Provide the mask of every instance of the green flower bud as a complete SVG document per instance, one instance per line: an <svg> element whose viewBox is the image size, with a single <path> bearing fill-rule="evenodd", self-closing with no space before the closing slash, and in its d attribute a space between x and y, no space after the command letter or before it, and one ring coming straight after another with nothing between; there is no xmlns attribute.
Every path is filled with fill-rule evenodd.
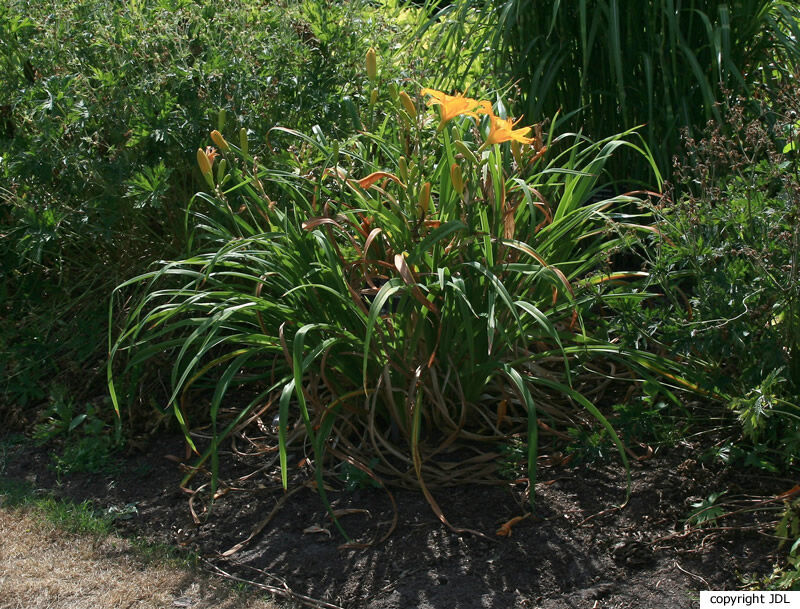
<svg viewBox="0 0 800 609"><path fill-rule="evenodd" d="M247 134L247 128L242 127L239 132L240 149L243 155L248 156L249 146Z"/></svg>
<svg viewBox="0 0 800 609"><path fill-rule="evenodd" d="M375 82L377 79L378 70L377 72L377 60L375 51L372 47L367 51L366 58L366 70L368 78L371 82Z"/></svg>

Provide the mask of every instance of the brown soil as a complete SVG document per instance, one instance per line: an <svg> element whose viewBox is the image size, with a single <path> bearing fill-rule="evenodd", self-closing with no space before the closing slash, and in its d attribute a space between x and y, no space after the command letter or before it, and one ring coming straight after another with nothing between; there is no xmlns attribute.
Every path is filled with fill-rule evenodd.
<svg viewBox="0 0 800 609"><path fill-rule="evenodd" d="M770 535L781 502L774 498L794 485L795 480L762 477L757 471L703 465L694 459L696 448L686 445L657 453L653 458L633 465L633 493L626 508L614 509L624 498L624 471L614 464L556 467L542 463L535 516L518 522L506 538L494 534L504 523L526 512L525 484L434 489L433 494L452 525L475 532L457 532L441 523L419 491L393 490L396 512L386 491L367 487L345 492L334 478L329 494L334 510L353 510L340 520L354 542L367 543L388 533L396 513L397 526L388 539L365 548L347 547L307 479L298 472L288 495L282 492L273 468L257 472L257 464L239 458L221 477L229 482L207 514L208 487L197 492L193 501L178 487L185 470L172 456L184 453L181 440L174 437L124 460L117 475L72 475L57 481L45 450L26 448L7 459L5 478L24 480L75 501L91 499L99 510L114 510L127 516L117 520L117 530L197 551L208 568L276 590L298 602L319 606L374 609L580 608L584 609L697 607L699 589L740 589L742 575L769 573L777 557L775 539ZM722 516L698 528L686 525L692 503L725 490ZM235 461L229 454L222 462Z"/></svg>

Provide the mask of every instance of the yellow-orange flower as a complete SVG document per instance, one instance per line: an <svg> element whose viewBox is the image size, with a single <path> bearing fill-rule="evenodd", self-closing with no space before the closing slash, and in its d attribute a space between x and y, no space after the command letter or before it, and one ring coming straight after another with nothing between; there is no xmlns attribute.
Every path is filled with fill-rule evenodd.
<svg viewBox="0 0 800 609"><path fill-rule="evenodd" d="M534 142L534 138L525 137L526 134L531 131L531 127L526 127L518 129L513 128L522 118L513 121L510 119L503 119L491 114L490 117L490 131L484 146L502 143L508 141L515 141L524 144L530 144Z"/></svg>
<svg viewBox="0 0 800 609"><path fill-rule="evenodd" d="M491 104L487 101L481 101L466 97L462 94L457 94L452 96L436 90L425 88L421 91L422 95L432 96L426 102L428 106L439 105L441 114L441 122L439 126L440 131L446 123L453 118L460 115L467 115L477 119L479 114L491 114Z"/></svg>

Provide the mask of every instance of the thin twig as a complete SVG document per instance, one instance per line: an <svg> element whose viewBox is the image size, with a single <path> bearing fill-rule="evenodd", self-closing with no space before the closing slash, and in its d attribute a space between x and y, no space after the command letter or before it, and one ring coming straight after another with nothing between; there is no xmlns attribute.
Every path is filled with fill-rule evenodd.
<svg viewBox="0 0 800 609"><path fill-rule="evenodd" d="M615 507L608 508L596 513L589 516L577 524L578 527L582 526L595 518L603 516L620 510L620 506L613 506Z"/></svg>
<svg viewBox="0 0 800 609"><path fill-rule="evenodd" d="M306 487L302 486L299 486L283 494L266 518L256 525L248 537L235 545L221 554L221 556L226 557L230 556L240 550L246 545L262 531L277 513L288 499L295 493Z"/></svg>
<svg viewBox="0 0 800 609"><path fill-rule="evenodd" d="M315 608L330 609L343 609L342 607L327 602L294 592L283 581L283 587L278 587L253 581L230 574L201 556L202 561L213 569L219 575L231 580L247 584L266 591L276 596L297 601L304 605Z"/></svg>
<svg viewBox="0 0 800 609"><path fill-rule="evenodd" d="M707 589L710 589L710 585L707 580L700 576L692 573L688 571L681 567L677 561L675 561L674 566L684 573L692 577L701 581L706 585Z"/></svg>
<svg viewBox="0 0 800 609"><path fill-rule="evenodd" d="M762 530L769 525L761 524L747 526L723 526L695 528L679 533L675 533L656 538L649 542L652 547L662 542L682 539L694 534L701 533L711 533L733 531L737 532L744 531L754 531L771 537Z"/></svg>

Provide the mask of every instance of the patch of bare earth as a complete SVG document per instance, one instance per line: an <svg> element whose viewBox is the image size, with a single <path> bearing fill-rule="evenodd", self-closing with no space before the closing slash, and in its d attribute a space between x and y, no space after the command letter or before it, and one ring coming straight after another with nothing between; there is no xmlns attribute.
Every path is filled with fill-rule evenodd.
<svg viewBox="0 0 800 609"><path fill-rule="evenodd" d="M115 521L116 532L182 547L198 554L209 572L248 581L282 599L319 609L686 609L696 608L699 590L741 588L743 574L767 574L779 557L774 532L781 494L797 483L795 477L766 477L754 470L700 462L698 447L686 445L658 451L652 458L632 464L632 494L625 508L615 509L625 496L625 471L616 463L585 465L541 463L535 515L516 521L527 509L526 484L434 488L434 497L457 531L442 524L420 491L392 489L393 502L384 490L366 487L349 491L332 475L328 497L353 542L367 544L357 548L344 542L302 468L293 467L289 493L282 491L277 465L266 466L262 457L226 453L220 472L220 487L212 510L207 473L197 473L192 498L178 486L187 469L173 458L183 450L182 438L164 438L121 460L117 474L68 476L58 480L49 466L51 456L43 449L26 446L7 459L5 476L77 503L89 499L97 511L135 507L131 517ZM149 605L132 595L128 603L104 596L116 581L132 580L141 567L129 567L117 576L103 575L116 562L134 561L116 542L104 541L65 558L47 558L49 552L75 551L79 544L61 536L15 541L12 553L5 540L25 533L26 525L17 524L13 531L0 530L2 552L0 598L7 599L13 584L17 594L52 594L37 604L32 600L0 607L172 607L178 599L190 597L198 608L217 583L194 593L189 580L172 572L149 589L168 596ZM724 498L720 515L694 526L687 520L695 506L713 494ZM98 561L83 566L67 565L99 552ZM516 522L509 537L495 534L508 522ZM134 594L144 594L146 583L132 584ZM56 592L68 600L56 605ZM44 556L24 561L39 550Z"/></svg>
<svg viewBox="0 0 800 609"><path fill-rule="evenodd" d="M279 605L252 594L241 593L212 577L166 563L143 561L130 541L114 535L102 537L68 534L21 511L0 509L0 609L76 609L117 608L154 609L172 608L209 609L276 609Z"/></svg>

